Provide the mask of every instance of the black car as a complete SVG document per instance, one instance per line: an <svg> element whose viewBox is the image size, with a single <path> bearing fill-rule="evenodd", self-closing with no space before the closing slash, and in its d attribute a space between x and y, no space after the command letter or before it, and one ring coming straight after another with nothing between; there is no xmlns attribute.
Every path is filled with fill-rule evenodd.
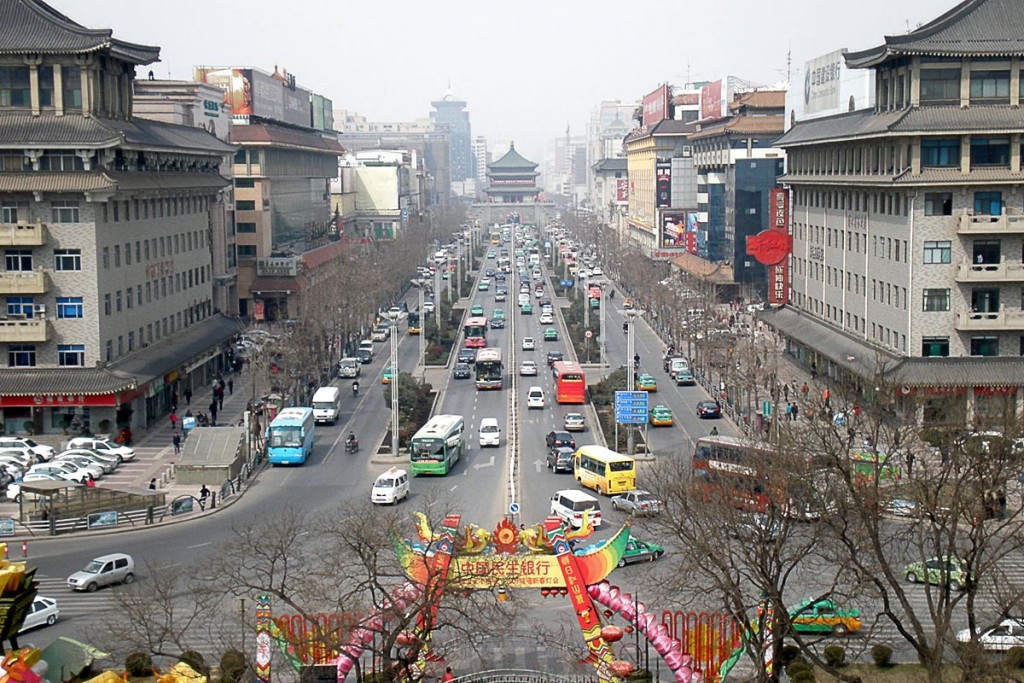
<svg viewBox="0 0 1024 683"><path fill-rule="evenodd" d="M554 472L572 472L573 468L573 463L574 449L566 446L557 446L549 450L546 458L547 468Z"/></svg>
<svg viewBox="0 0 1024 683"><path fill-rule="evenodd" d="M453 375L454 379L469 379L471 376L471 367L466 363L457 363L454 368Z"/></svg>
<svg viewBox="0 0 1024 683"><path fill-rule="evenodd" d="M372 352L365 349L359 349L356 354L357 360L362 364L368 364L372 362L373 358Z"/></svg>
<svg viewBox="0 0 1024 683"><path fill-rule="evenodd" d="M697 416L702 419L709 418L714 419L721 418L721 407L719 403L715 401L702 401L697 404Z"/></svg>
<svg viewBox="0 0 1024 683"><path fill-rule="evenodd" d="M551 367L555 362L564 360L564 354L560 351L549 351L547 354L547 364Z"/></svg>
<svg viewBox="0 0 1024 683"><path fill-rule="evenodd" d="M494 270L489 268L485 272L487 277L493 277L495 273L495 271Z"/></svg>
<svg viewBox="0 0 1024 683"><path fill-rule="evenodd" d="M502 318L492 318L490 321L490 327L493 329L501 329L505 328L505 320Z"/></svg>
<svg viewBox="0 0 1024 683"><path fill-rule="evenodd" d="M476 350L469 348L461 348L457 355L457 362L467 364L474 363L476 358Z"/></svg>
<svg viewBox="0 0 1024 683"><path fill-rule="evenodd" d="M574 449L576 448L576 442L574 438L569 432L562 430L548 432L546 436L546 444L549 449L557 447L564 446Z"/></svg>

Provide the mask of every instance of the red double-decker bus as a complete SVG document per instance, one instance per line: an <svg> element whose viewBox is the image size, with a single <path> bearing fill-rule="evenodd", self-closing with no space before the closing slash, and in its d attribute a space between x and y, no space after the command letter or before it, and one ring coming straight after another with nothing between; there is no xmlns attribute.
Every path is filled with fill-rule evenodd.
<svg viewBox="0 0 1024 683"><path fill-rule="evenodd" d="M488 325L486 318L482 317L471 317L466 322L464 329L464 334L465 338L464 345L468 348L482 348L487 346L486 336Z"/></svg>
<svg viewBox="0 0 1024 683"><path fill-rule="evenodd" d="M585 376L579 364L571 361L556 361L552 366L555 388L556 402L562 404L583 404L586 400L586 383Z"/></svg>

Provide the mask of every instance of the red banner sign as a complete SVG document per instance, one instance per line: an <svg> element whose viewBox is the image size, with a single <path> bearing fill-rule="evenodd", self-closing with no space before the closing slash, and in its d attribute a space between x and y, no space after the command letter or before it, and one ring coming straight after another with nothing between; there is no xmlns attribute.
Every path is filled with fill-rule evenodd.
<svg viewBox="0 0 1024 683"><path fill-rule="evenodd" d="M789 232L788 199L788 192L782 188L773 188L770 192L771 220L771 228L777 230L787 233Z"/></svg>
<svg viewBox="0 0 1024 683"><path fill-rule="evenodd" d="M119 398L117 394L88 395L80 394L35 394L33 395L9 396L0 396L0 408L23 407L71 407L80 406L109 407L119 405Z"/></svg>
<svg viewBox="0 0 1024 683"><path fill-rule="evenodd" d="M622 204L628 203L629 193L629 179L620 178L615 180L616 184L616 202Z"/></svg>

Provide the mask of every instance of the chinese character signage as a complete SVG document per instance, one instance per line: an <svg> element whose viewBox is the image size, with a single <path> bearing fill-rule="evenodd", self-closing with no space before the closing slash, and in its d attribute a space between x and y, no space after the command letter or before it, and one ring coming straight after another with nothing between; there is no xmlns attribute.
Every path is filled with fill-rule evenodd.
<svg viewBox="0 0 1024 683"><path fill-rule="evenodd" d="M656 208L662 208L671 206L671 159L658 159L656 163Z"/></svg>
<svg viewBox="0 0 1024 683"><path fill-rule="evenodd" d="M792 237L789 233L789 197L787 191L781 188L773 188L770 193L769 228L747 239L747 253L755 258L761 264L768 266L769 281L768 286L768 299L770 304L780 305L788 303L789 295L789 256L792 250Z"/></svg>
<svg viewBox="0 0 1024 683"><path fill-rule="evenodd" d="M628 203L629 193L629 180L626 178L620 178L615 180L616 186L616 203L623 204Z"/></svg>

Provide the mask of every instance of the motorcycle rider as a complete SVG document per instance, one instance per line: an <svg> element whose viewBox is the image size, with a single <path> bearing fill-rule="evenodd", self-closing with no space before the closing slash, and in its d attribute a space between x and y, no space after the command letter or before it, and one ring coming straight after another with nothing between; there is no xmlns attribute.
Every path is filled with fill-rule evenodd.
<svg viewBox="0 0 1024 683"><path fill-rule="evenodd" d="M354 396L358 396L359 386L359 382L360 381L356 380L352 382L352 391Z"/></svg>
<svg viewBox="0 0 1024 683"><path fill-rule="evenodd" d="M346 449L352 450L358 446L358 441L353 431L350 432L346 439Z"/></svg>

